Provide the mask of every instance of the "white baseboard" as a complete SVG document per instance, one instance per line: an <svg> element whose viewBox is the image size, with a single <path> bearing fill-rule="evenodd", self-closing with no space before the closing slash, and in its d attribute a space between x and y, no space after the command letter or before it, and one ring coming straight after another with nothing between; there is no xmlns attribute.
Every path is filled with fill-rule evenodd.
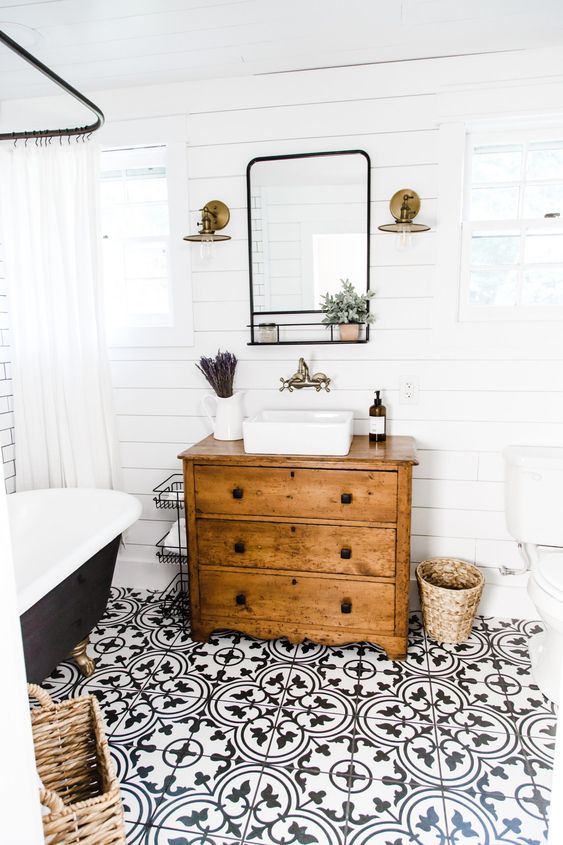
<svg viewBox="0 0 563 845"><path fill-rule="evenodd" d="M524 619L539 619L538 614L526 591L526 576L518 576L506 579L501 578L496 571L485 570L486 584L478 611L479 615ZM163 590L170 582L178 570L172 565L160 564L154 560L133 560L119 555L113 581L113 586L152 590ZM410 609L415 610L420 609L418 591L414 575L414 563L411 574L410 593Z"/></svg>

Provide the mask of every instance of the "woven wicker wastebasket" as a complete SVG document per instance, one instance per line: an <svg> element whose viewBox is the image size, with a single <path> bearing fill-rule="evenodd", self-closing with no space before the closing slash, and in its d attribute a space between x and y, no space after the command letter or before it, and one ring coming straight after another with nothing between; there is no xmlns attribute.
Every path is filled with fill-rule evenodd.
<svg viewBox="0 0 563 845"><path fill-rule="evenodd" d="M416 572L425 630L430 637L440 643L460 643L465 641L470 635L475 614L483 591L484 579L478 568L472 564L461 560L449 558L436 558L423 561L417 566Z"/></svg>
<svg viewBox="0 0 563 845"><path fill-rule="evenodd" d="M43 817L43 829L46 845L126 845L122 804L119 786L110 755L98 702L94 696L83 696L56 704L44 690L35 685L28 685L29 695L38 700L41 706L31 710L31 718L37 770L42 782L41 803L51 811Z"/></svg>

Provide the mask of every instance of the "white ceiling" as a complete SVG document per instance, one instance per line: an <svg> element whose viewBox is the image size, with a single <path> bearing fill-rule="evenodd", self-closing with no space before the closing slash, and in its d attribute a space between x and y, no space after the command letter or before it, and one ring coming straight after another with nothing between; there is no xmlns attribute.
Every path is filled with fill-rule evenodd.
<svg viewBox="0 0 563 845"><path fill-rule="evenodd" d="M563 0L0 0L0 28L75 86L83 91L173 81L290 71L299 69L528 48L563 44ZM54 93L55 87L0 43L0 100Z"/></svg>

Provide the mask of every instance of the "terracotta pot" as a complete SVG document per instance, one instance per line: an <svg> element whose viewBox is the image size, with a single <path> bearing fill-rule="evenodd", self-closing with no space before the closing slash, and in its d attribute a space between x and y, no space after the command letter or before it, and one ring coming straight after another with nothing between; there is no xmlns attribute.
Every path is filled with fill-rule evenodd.
<svg viewBox="0 0 563 845"><path fill-rule="evenodd" d="M359 339L360 325L356 323L351 323L347 324L339 324L340 339L343 341L356 341Z"/></svg>

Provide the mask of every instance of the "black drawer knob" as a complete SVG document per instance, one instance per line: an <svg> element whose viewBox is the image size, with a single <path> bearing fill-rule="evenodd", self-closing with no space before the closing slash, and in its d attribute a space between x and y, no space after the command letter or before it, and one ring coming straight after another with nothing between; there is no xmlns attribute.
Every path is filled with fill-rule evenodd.
<svg viewBox="0 0 563 845"><path fill-rule="evenodd" d="M236 604L239 605L245 605L246 603L246 595L241 593L236 596Z"/></svg>
<svg viewBox="0 0 563 845"><path fill-rule="evenodd" d="M352 503L352 494L350 493L342 493L341 496L341 503L344 504L348 504Z"/></svg>
<svg viewBox="0 0 563 845"><path fill-rule="evenodd" d="M245 552L245 546L244 542L235 542L234 547L234 551L237 553L241 554Z"/></svg>
<svg viewBox="0 0 563 845"><path fill-rule="evenodd" d="M345 601L341 603L341 612L344 614L350 614L352 611L352 604L353 603Z"/></svg>
<svg viewBox="0 0 563 845"><path fill-rule="evenodd" d="M352 550L349 548L344 547L343 549L342 547L340 554L341 558L347 560L351 559L352 554Z"/></svg>
<svg viewBox="0 0 563 845"><path fill-rule="evenodd" d="M236 499L242 499L243 497L243 489L239 487L237 487L233 489L232 494L233 498Z"/></svg>

